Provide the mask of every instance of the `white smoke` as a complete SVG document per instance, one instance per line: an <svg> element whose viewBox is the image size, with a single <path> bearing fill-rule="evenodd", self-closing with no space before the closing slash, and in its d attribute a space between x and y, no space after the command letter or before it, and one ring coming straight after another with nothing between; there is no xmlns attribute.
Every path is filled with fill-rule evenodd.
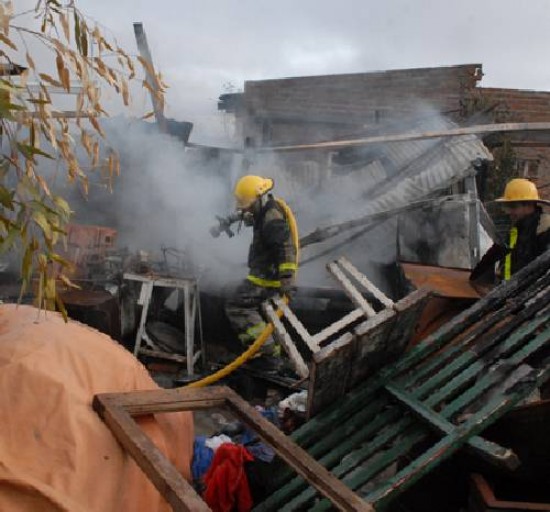
<svg viewBox="0 0 550 512"><path fill-rule="evenodd" d="M250 234L246 231L233 238L221 237L215 240L209 233L209 228L216 223L215 215L226 215L233 207L232 187L238 173L234 158L208 158L191 149L186 149L183 143L174 137L161 134L149 125L118 117L104 125L109 144L119 153L121 160L121 176L115 179L112 193L99 185L100 179L93 176L88 196L84 202L74 191L70 192L71 207L76 211L74 222L110 226L118 230L118 247L128 247L132 252L143 251L150 253L150 259L159 258L162 246L183 251L192 272L210 282L221 285L246 276L246 258Z"/></svg>

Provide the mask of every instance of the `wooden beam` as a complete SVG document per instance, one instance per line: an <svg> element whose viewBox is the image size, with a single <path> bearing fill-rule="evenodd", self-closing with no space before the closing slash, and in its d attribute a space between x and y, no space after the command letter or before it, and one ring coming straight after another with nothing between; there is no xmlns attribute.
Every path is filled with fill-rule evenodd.
<svg viewBox="0 0 550 512"><path fill-rule="evenodd" d="M273 301L277 307L283 311L283 316L288 322L295 330L312 352L317 352L320 348L319 344L313 338L302 323L295 315L294 313L284 301L280 299L274 299Z"/></svg>
<svg viewBox="0 0 550 512"><path fill-rule="evenodd" d="M345 292L355 305L363 310L367 317L372 317L376 315L376 312L364 298L360 292L356 289L350 281L343 273L338 266L336 262L330 262L327 266L329 271L343 287Z"/></svg>
<svg viewBox="0 0 550 512"><path fill-rule="evenodd" d="M95 409L120 443L129 453L155 486L159 492L168 502L174 511L181 512L206 512L211 510L195 491L190 483L188 483L141 429L126 410L109 401L108 396L96 396L93 403Z"/></svg>
<svg viewBox="0 0 550 512"><path fill-rule="evenodd" d="M380 302L387 308L392 308L395 303L391 300L372 283L372 282L344 257L341 257L337 260L341 267L348 271L348 273L354 277L358 282Z"/></svg>
<svg viewBox="0 0 550 512"><path fill-rule="evenodd" d="M550 131L550 122L538 122L534 123L501 123L489 124L435 131L382 135L364 138L341 141L333 141L310 144L306 144L257 148L256 151L260 153L271 152L289 152L315 150L335 151L340 149L352 147L359 147L372 144L376 144L400 142L468 135L481 135L489 133L511 132L534 131Z"/></svg>
<svg viewBox="0 0 550 512"><path fill-rule="evenodd" d="M274 326L274 334L283 346L299 376L306 379L309 375L309 370L305 362L290 336L289 335L281 321L270 304L266 303L264 306L264 310L268 319Z"/></svg>
<svg viewBox="0 0 550 512"><path fill-rule="evenodd" d="M151 98L156 121L161 131L166 133L166 121L164 115L163 108L157 97L158 90L156 86L156 81L149 71L146 68L146 80L151 88ZM152 57L149 48L146 35L141 22L136 22L133 24L134 28L134 32L137 44L141 57L147 61L150 65L152 70L154 71L154 66Z"/></svg>

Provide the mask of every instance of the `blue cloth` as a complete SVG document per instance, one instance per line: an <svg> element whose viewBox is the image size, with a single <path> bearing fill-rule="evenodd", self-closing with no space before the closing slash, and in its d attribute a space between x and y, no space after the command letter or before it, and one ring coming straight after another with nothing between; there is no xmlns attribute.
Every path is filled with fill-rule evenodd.
<svg viewBox="0 0 550 512"><path fill-rule="evenodd" d="M213 450L205 446L206 436L197 436L194 441L192 467L191 465L193 479L196 481L200 480L209 468L212 462L214 455Z"/></svg>
<svg viewBox="0 0 550 512"><path fill-rule="evenodd" d="M244 445L247 449L255 458L264 462L271 462L275 456L275 452L272 447L261 442L256 433L248 428L245 428L242 433L234 438L235 442ZM268 409L258 409L261 414L272 423L279 427L277 408L273 407Z"/></svg>

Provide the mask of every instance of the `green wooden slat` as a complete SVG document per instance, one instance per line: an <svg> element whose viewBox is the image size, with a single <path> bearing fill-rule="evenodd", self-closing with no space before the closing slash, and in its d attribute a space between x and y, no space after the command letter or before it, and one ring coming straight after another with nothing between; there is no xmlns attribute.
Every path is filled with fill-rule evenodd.
<svg viewBox="0 0 550 512"><path fill-rule="evenodd" d="M479 329L475 329L468 337L465 342L448 348L444 353L438 354L422 363L422 366L413 368L409 372L398 377L400 384L406 384L407 387L416 385L424 380L432 374L438 369L446 366L449 361L453 361L458 356L463 353L468 342L474 339L493 327L493 325L488 323L488 326L484 323ZM504 318L509 314L508 310L500 309L490 315L492 320L496 323Z"/></svg>
<svg viewBox="0 0 550 512"><path fill-rule="evenodd" d="M507 397L498 396L494 398L468 420L457 428L452 434L446 436L406 467L387 480L384 484L368 494L364 499L374 505L378 509L384 506L390 499L395 497L397 491L402 492L440 463L453 454L470 438L483 430L509 410L527 393L523 392ZM350 477L343 479L344 483L354 490L363 486L366 482L362 474L355 474ZM331 509L331 504L324 499L310 510L318 512ZM531 390L532 386L523 385L525 389Z"/></svg>
<svg viewBox="0 0 550 512"><path fill-rule="evenodd" d="M434 400L438 402L451 395L457 389L458 389L474 377L487 366L487 359L493 360L501 352L497 349L489 354L487 358L482 358L482 362L478 361L471 362L468 368L455 376L450 380L445 383L436 381L435 385L428 388L427 392L435 391L433 396ZM528 325L517 330L504 342L502 352L508 352L516 347L519 341L523 338L532 333L542 326L548 320L542 317L535 320Z"/></svg>
<svg viewBox="0 0 550 512"><path fill-rule="evenodd" d="M478 389L487 389L493 385L501 381L502 375L495 372L490 372L483 375L476 385L464 392L462 395L445 406L440 413L446 417L450 417L459 412L468 404L477 399L476 393ZM530 342L508 360L502 362L508 366L518 365L550 341L550 328L546 328L543 332L538 335Z"/></svg>
<svg viewBox="0 0 550 512"><path fill-rule="evenodd" d="M477 400L482 393L501 379L501 375L490 373L484 375L477 384L448 405L441 411L440 416L447 419L467 406L473 401ZM361 462L373 455L378 448L390 441L386 436L380 439L376 438L369 445L349 456L341 463L330 471L339 478L356 468ZM514 356L509 362L511 366L519 364L527 357L542 347L550 338L550 329L540 334ZM312 488L308 488L291 501L295 506L302 505L314 497L316 492ZM410 425L407 417L407 424L402 420L391 429L391 435L396 436L400 434L402 430ZM362 485L372 476L370 472L361 472L363 480ZM433 396L426 400L426 405L432 407L437 403ZM405 451L395 450L398 456L405 455ZM284 489L281 489L281 494L284 495ZM276 508L264 510L278 510ZM286 494L287 500L290 494ZM391 459L387 465L391 464ZM372 451L373 446L376 450Z"/></svg>
<svg viewBox="0 0 550 512"><path fill-rule="evenodd" d="M380 414L370 423L343 441L337 449L331 451L318 459L318 462L329 469L336 464L353 449L376 434L375 438L369 443L365 453L373 454L396 436L405 428L412 424L412 418L403 418L400 410L396 406ZM302 477L298 476L291 481L273 493L253 510L256 512L272 510L276 511L293 496L300 493L302 489L307 489L308 484ZM391 423L402 418L399 423L393 424ZM335 472L335 476L340 476Z"/></svg>
<svg viewBox="0 0 550 512"><path fill-rule="evenodd" d="M441 416L448 418L461 410L473 400L477 398L477 393L486 389L492 385L497 384L501 381L502 376L493 372L485 374L480 380L480 383L469 390L442 410ZM511 368L521 363L527 357L533 354L550 340L550 327L541 333L509 360L505 363ZM524 391L518 391L513 393L513 399L515 403L523 399L545 379L549 377L550 371L550 367L546 367L540 373L537 382L531 382L523 384L519 389ZM345 483L355 490L367 482L362 475L359 473L347 480L344 478ZM410 481L408 477L403 480L403 486L394 485L392 492L396 495L407 488L425 473L424 472ZM488 409L489 405L486 405L470 419L456 429L462 429L464 425L471 424L483 411ZM501 397L497 396L490 401L489 404L495 403ZM374 498L369 494L366 501L370 501ZM409 468L405 468L399 473L403 473ZM424 460L426 453L421 458Z"/></svg>
<svg viewBox="0 0 550 512"><path fill-rule="evenodd" d="M387 385L386 390L390 392L392 396L409 409L432 426L435 430L446 435L452 434L457 427L420 401L415 399L408 393L394 385ZM513 470L517 468L520 463L519 459L510 449L504 448L496 443L489 441L477 436L475 436L468 440L468 445L476 451L482 458L495 463L504 464L508 469Z"/></svg>
<svg viewBox="0 0 550 512"><path fill-rule="evenodd" d="M466 383L468 377L475 375L475 370L479 371L486 366L489 359L494 360L503 354L508 353L524 341L524 339L546 322L548 319L541 316L511 333L504 341L488 354L483 354L484 350L469 350L461 355L454 361L420 386L416 390L421 396L435 391L439 400L447 397L460 386ZM471 367L471 371L466 370L464 374L458 373L467 369Z"/></svg>
<svg viewBox="0 0 550 512"><path fill-rule="evenodd" d="M374 395L381 385L383 385L384 381L393 375L398 374L402 367L407 367L402 363L391 368L387 368L381 371L378 376L371 381L370 385L364 387L357 392L353 392L344 399L345 407L341 408L341 402L330 408L327 413L323 413L322 418L318 417L307 423L319 433L318 426L321 430L324 428L331 428L330 424L332 419L337 420L342 420L342 413L354 414L354 407L358 407L354 400L367 397L370 395ZM307 429L300 429L294 436L300 438L300 433L307 434ZM441 329L444 335L449 336L450 329ZM474 398L480 387L470 395ZM468 404L466 403L459 405L459 409L464 407ZM461 329L466 328L462 322ZM493 305L501 299L492 302ZM417 349L421 349L420 345ZM312 441L315 445L315 440Z"/></svg>
<svg viewBox="0 0 550 512"><path fill-rule="evenodd" d="M353 391L337 402L321 414L311 419L290 437L302 447L307 448L316 439L322 436L331 429L333 423L351 414L356 407L355 400L364 402L375 393L392 378L410 369L418 362L442 348L447 343L470 326L484 317L489 311L505 306L508 298L527 286L547 269L539 268L531 273L531 264L514 275L512 279L475 303L473 306L458 315L424 340L394 364L386 367L370 380L368 385ZM550 255L543 255L537 261L550 263Z"/></svg>
<svg viewBox="0 0 550 512"><path fill-rule="evenodd" d="M511 396L504 397L500 396L496 397L451 434L442 439L411 464L397 473L394 477L390 478L385 484L366 496L366 501L377 506L384 505L390 498L395 497L395 491L403 492L419 479L436 466L456 452L469 438L481 432L513 407L525 396L532 390L533 386L523 385L524 391L515 393ZM354 483L343 481L355 489Z"/></svg>
<svg viewBox="0 0 550 512"><path fill-rule="evenodd" d="M367 405L357 404L357 408L352 416L341 422L338 427L334 429L314 445L308 448L308 452L312 457L317 458L334 449L341 448L343 442L349 440L350 436L360 427L364 435L373 435L368 433L372 430L372 422L382 409L389 404L388 397L382 395L372 401ZM273 484L273 488L280 490L290 480L296 476L294 471L285 466L279 473Z"/></svg>
<svg viewBox="0 0 550 512"><path fill-rule="evenodd" d="M435 357L418 368L415 369L414 373L407 378L399 377L399 383L409 389L424 379L438 367L443 368L436 374L440 381L443 381L442 375L446 380L456 367L460 365L459 360L469 342L479 338L482 333L478 329L474 329L458 346L450 348L440 355L442 357ZM538 314L545 306L548 310L547 304L550 299L550 288L546 292L540 300L515 314L506 324L500 326L497 332L490 334L480 343L475 344L475 352L480 355L505 338L524 322ZM497 312L498 314L490 318L490 322L483 322L491 324L486 328L493 328L495 324L514 312L517 308L503 308ZM525 297L516 298L519 302L518 308L523 306L525 301Z"/></svg>
<svg viewBox="0 0 550 512"><path fill-rule="evenodd" d="M426 436L426 431L420 425L414 425L413 418L407 418L398 425L388 426L375 440L356 452L349 453L343 461L330 472L340 478L369 458L377 453L382 448L390 442L394 441L399 434L405 429L410 427L414 428L410 436L405 439L381 458L377 464L367 469L369 475L373 476L394 462L396 456L400 456L405 453L410 449L421 439ZM281 509L273 508L270 510L295 510L300 509L315 497L318 492L312 487L307 487L298 495L285 503Z"/></svg>
<svg viewBox="0 0 550 512"><path fill-rule="evenodd" d="M407 387L423 380L437 369L445 367L449 361L454 361L470 342L480 338L484 333L509 315L513 317L503 325L499 325L497 336L489 334L489 338L502 338L514 329L522 322L538 314L542 308L547 307L550 290L548 286L550 282L550 274L537 283L536 289L542 288L543 294L537 300L525 307L526 303L533 298L533 290L529 289L524 293L515 297L503 308L486 316L480 324L466 334L457 346L448 349L439 357L431 359L414 369L406 375L399 375L399 385L406 382ZM476 351L480 351L479 343L475 343Z"/></svg>

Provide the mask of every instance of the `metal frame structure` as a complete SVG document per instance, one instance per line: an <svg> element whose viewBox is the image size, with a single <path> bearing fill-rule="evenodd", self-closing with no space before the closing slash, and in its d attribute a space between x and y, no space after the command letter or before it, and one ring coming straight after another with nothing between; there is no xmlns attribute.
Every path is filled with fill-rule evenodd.
<svg viewBox="0 0 550 512"><path fill-rule="evenodd" d="M202 336L202 332L200 328L200 351L194 351L196 317L198 312L200 319L200 304L198 283L194 278L171 278L124 273L123 278L127 280L142 283L138 304L142 306L139 326L136 335L133 353L136 357L141 354L164 358L183 362L183 358L178 358L171 354L165 354L159 350L146 332L147 317L154 287L172 288L183 292L184 323L185 335L185 359L188 375L194 375L194 365L204 351ZM151 349L143 349L142 344L144 340Z"/></svg>

